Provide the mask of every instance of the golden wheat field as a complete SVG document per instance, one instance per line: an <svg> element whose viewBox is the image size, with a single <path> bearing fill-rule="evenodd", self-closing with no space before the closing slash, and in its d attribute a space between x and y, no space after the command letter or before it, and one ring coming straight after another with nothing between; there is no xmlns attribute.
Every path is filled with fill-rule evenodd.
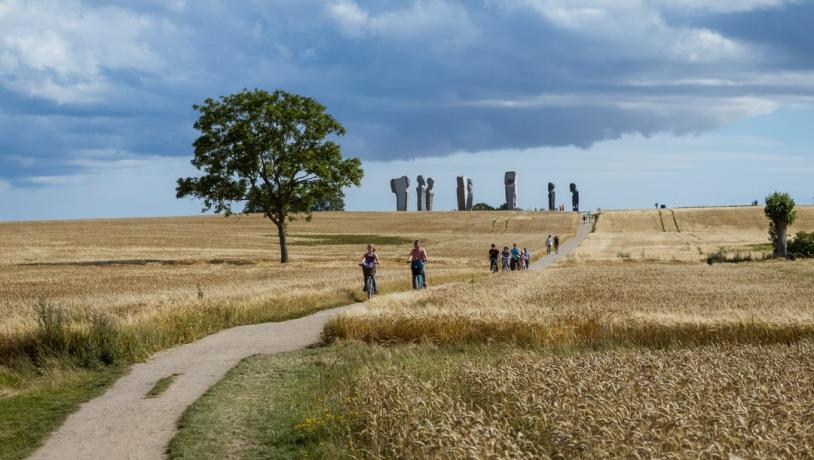
<svg viewBox="0 0 814 460"><path fill-rule="evenodd" d="M329 382L342 397L326 407L333 411L322 436L339 444L338 450L366 458L768 458L808 458L814 450L814 361L814 260L767 260L707 265L703 253L723 248L766 251L767 227L761 208L661 210L663 218L669 214L673 229L663 228L658 211L605 212L576 254L544 271L451 284L429 292L409 292L372 300L365 309L333 318L322 331L325 342L341 344L354 340L383 345L418 344L418 352L398 346L361 367L359 378L335 378ZM812 207L799 210L795 230L812 231ZM498 349L502 342L510 347L488 359L472 349ZM421 358L422 352L448 357L449 363L438 357ZM630 256L618 257L616 251L630 251Z"/></svg>
<svg viewBox="0 0 814 460"><path fill-rule="evenodd" d="M81 328L93 311L102 311L121 324L147 330L165 330L186 340L231 324L284 318L333 305L352 302L361 295L361 272L357 265L368 242L376 243L382 264L378 277L384 291L407 288L410 273L404 262L415 237L424 241L432 261L428 273L429 282L468 279L483 272L489 243L540 246L547 233L574 234L578 218L573 214L515 213L435 213L412 213L318 213L309 224L300 219L289 226L290 264L280 265L276 227L260 216L161 218L52 222L0 223L0 316L0 346L33 329L36 324L31 308L43 298L71 313L75 326Z"/></svg>
<svg viewBox="0 0 814 460"><path fill-rule="evenodd" d="M748 343L783 342L814 334L814 261L777 262L766 261L740 264L677 264L652 262L620 264L609 262L558 265L542 272L524 272L510 278L495 277L445 286L431 292L407 293L375 299L364 310L339 316L331 320L324 329L324 339L359 339L371 342L431 342L440 344L479 343L494 341L561 347L625 344L663 346L686 343L734 342Z"/></svg>
<svg viewBox="0 0 814 460"><path fill-rule="evenodd" d="M702 260L709 254L721 249L759 255L766 252L768 220L763 213L763 207L742 207L689 208L615 211L603 211L596 224L595 231L570 257L574 260L644 260L693 262ZM814 206L797 206L797 221L790 229L790 236L799 231L814 231Z"/></svg>
<svg viewBox="0 0 814 460"><path fill-rule="evenodd" d="M359 458L808 458L814 451L814 346L811 341L788 345L713 346L667 351L641 349L556 355L516 349L500 354L487 353L464 359L431 351L402 351L383 356L334 382L337 387L333 411L310 420L308 428L328 432L322 435L339 446L338 450Z"/></svg>

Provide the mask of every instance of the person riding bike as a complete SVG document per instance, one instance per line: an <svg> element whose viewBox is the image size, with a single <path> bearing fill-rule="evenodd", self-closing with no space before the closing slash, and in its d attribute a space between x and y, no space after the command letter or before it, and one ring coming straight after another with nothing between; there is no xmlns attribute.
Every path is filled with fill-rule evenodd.
<svg viewBox="0 0 814 460"><path fill-rule="evenodd" d="M424 281L422 288L427 286L425 270L424 269L425 264L428 260L427 253L425 249L420 246L420 240L415 240L413 244L413 248L410 253L408 260L411 266L413 285L413 289L417 289L416 282L416 276L421 275Z"/></svg>
<svg viewBox="0 0 814 460"><path fill-rule="evenodd" d="M491 249L489 250L490 270L495 273L498 272L498 262L500 255L500 251L497 249L495 244L491 244Z"/></svg>
<svg viewBox="0 0 814 460"><path fill-rule="evenodd" d="M369 276L371 279L371 285L373 293L377 293L376 269L379 264L379 260L375 248L372 244L367 245L367 250L362 259L360 265L363 269L364 278L365 282ZM365 284L364 291L367 292L367 284Z"/></svg>
<svg viewBox="0 0 814 460"><path fill-rule="evenodd" d="M510 252L511 252L511 260L510 265L512 271L516 270L520 270L520 258L521 252L516 243L514 243L512 248Z"/></svg>

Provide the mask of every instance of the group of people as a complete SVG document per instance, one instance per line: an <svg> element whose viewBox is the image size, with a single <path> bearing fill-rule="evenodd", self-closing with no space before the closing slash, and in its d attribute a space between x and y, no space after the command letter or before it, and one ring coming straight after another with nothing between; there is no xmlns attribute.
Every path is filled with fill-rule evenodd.
<svg viewBox="0 0 814 460"><path fill-rule="evenodd" d="M424 267L428 260L427 252L421 245L419 240L415 240L407 261L410 265L413 278L413 289L422 288L427 287L426 276ZM377 292L376 271L379 261L374 244L368 244L366 253L364 254L360 264L366 282L369 277L371 280L370 286L375 294ZM420 275L423 282L423 286L416 286L416 275ZM364 291L366 292L369 284L365 283Z"/></svg>
<svg viewBox="0 0 814 460"><path fill-rule="evenodd" d="M506 245L501 252L493 242L489 251L490 270L495 273L501 270L505 272L529 269L531 255L527 248L520 249L515 242L511 249ZM422 288L427 286L424 267L428 260L427 252L421 245L419 240L415 240L407 261L410 265L413 278L413 289ZM370 278L370 286L375 294L377 290L376 272L379 262L374 245L368 244L366 253L364 254L360 264L364 273L365 281ZM545 242L547 256L553 251L558 255L560 240L558 235L548 235ZM415 286L417 275L422 275L419 279L423 279L423 286ZM367 291L368 284L366 281L364 290Z"/></svg>
<svg viewBox="0 0 814 460"><path fill-rule="evenodd" d="M498 250L494 242L489 250L490 268L491 272L497 272L500 270L499 266L506 272L511 271L528 269L531 257L531 255L526 248L520 249L515 242L510 250L506 245L502 251Z"/></svg>
<svg viewBox="0 0 814 460"><path fill-rule="evenodd" d="M558 254L559 247L560 241L558 235L554 235L552 239L552 235L548 235L548 236L545 242L546 250L547 255L550 255L553 248L554 254Z"/></svg>

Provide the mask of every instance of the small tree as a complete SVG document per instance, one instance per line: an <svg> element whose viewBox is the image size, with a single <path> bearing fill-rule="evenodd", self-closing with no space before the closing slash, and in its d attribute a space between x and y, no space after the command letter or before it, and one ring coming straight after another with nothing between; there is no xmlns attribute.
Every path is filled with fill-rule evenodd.
<svg viewBox="0 0 814 460"><path fill-rule="evenodd" d="M339 145L325 138L345 134L345 128L327 112L326 108L313 99L281 91L244 90L236 94L222 97L218 100L206 99L203 105L192 106L201 114L193 127L202 133L194 143L194 157L191 163L203 173L198 177L178 178L176 191L178 198L190 196L203 199L205 211L212 209L217 213L232 214L234 205L243 205L242 212L260 211L277 226L281 253L281 263L288 262L286 226L299 213L304 213L308 222L316 203L341 195L343 187L360 184L363 173L359 159L343 159Z"/></svg>
<svg viewBox="0 0 814 460"><path fill-rule="evenodd" d="M479 202L479 203L474 204L472 208L475 211L494 211L495 209L494 207L488 204L483 202Z"/></svg>
<svg viewBox="0 0 814 460"><path fill-rule="evenodd" d="M340 191L340 193L336 195L324 198L316 201L311 207L311 211L344 211L345 202L344 201L344 193Z"/></svg>
<svg viewBox="0 0 814 460"><path fill-rule="evenodd" d="M764 209L764 214L770 219L769 230L769 235L774 247L774 257L787 257L787 234L788 226L792 224L796 218L796 212L794 209L795 203L788 193L775 192L765 198L766 205Z"/></svg>

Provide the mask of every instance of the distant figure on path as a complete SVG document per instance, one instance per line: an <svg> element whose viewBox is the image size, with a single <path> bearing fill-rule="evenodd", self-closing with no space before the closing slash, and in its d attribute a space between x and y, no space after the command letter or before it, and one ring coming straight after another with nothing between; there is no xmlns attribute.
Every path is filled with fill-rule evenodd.
<svg viewBox="0 0 814 460"><path fill-rule="evenodd" d="M555 234L553 241L553 243L555 254L558 254L559 242L559 237L556 235Z"/></svg>
<svg viewBox="0 0 814 460"><path fill-rule="evenodd" d="M489 252L490 267L490 271L494 273L498 272L499 268L498 267L498 261L500 257L500 251L497 249L495 244L493 243Z"/></svg>
<svg viewBox="0 0 814 460"><path fill-rule="evenodd" d="M510 262L511 254L508 247L506 246L505 245L501 254L503 271L506 272L510 271Z"/></svg>
<svg viewBox="0 0 814 460"><path fill-rule="evenodd" d="M532 255L528 252L527 248L524 248L523 250L525 261L525 268L528 269L529 267L531 256Z"/></svg>
<svg viewBox="0 0 814 460"><path fill-rule="evenodd" d="M546 250L546 254L550 256L552 244L553 243L551 235L548 235L548 236L545 242Z"/></svg>
<svg viewBox="0 0 814 460"><path fill-rule="evenodd" d="M526 268L525 252L521 251L520 250L519 269L521 270L525 270Z"/></svg>

